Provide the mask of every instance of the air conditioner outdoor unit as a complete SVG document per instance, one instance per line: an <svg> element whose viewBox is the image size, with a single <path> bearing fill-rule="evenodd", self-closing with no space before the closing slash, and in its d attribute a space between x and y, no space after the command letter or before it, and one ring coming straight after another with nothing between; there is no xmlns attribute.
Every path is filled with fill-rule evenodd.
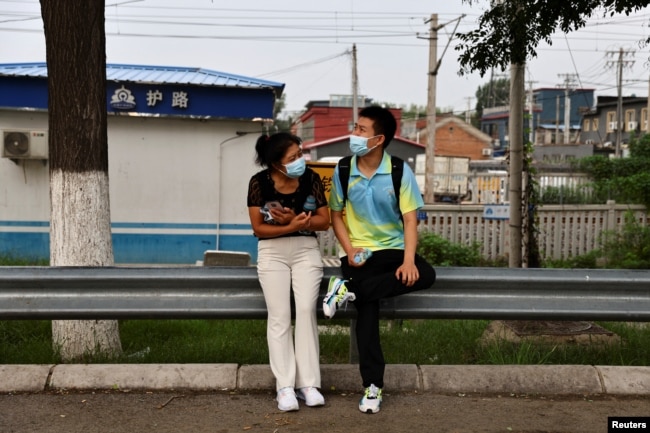
<svg viewBox="0 0 650 433"><path fill-rule="evenodd" d="M2 157L14 159L48 159L48 135L46 131L7 130L4 130L2 135L3 139L2 144Z"/></svg>
<svg viewBox="0 0 650 433"><path fill-rule="evenodd" d="M617 122L610 122L609 125L609 129L612 130L617 130Z"/></svg>
<svg viewBox="0 0 650 433"><path fill-rule="evenodd" d="M492 149L490 148L483 148L482 151L482 155L485 156L491 156L492 154Z"/></svg>
<svg viewBox="0 0 650 433"><path fill-rule="evenodd" d="M636 130L637 126L638 126L638 122L634 121L629 121L627 125L627 130L630 131Z"/></svg>

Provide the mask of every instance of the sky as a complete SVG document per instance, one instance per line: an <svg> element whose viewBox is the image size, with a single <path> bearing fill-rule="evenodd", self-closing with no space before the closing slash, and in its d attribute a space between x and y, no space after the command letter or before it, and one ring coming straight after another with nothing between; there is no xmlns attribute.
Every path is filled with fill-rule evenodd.
<svg viewBox="0 0 650 433"><path fill-rule="evenodd" d="M476 28L478 18L490 2L482 0L470 5L460 0L330 0L323 2L304 0L241 0L230 2L222 0L106 0L107 63L197 67L285 83L286 115L296 117L310 100L327 100L331 95L352 95L352 46L356 45L358 93L380 103L426 106L428 93L429 45L429 18L437 13L439 26L438 59L441 63L437 78L436 99L438 108L462 115L476 104L475 94L478 86L486 84L490 77L475 74L460 76L454 31L466 32ZM624 49L623 95L647 96L650 73L650 48L638 44L650 34L650 7L633 16L593 17L584 29L567 35L560 33L554 35L552 45L540 43L537 56L526 64L526 88L562 87L567 74L574 79L576 87L596 89L596 95L617 95L615 60L610 54ZM45 62L45 45L39 0L0 0L0 63ZM507 77L509 72L496 70L494 77Z"/></svg>

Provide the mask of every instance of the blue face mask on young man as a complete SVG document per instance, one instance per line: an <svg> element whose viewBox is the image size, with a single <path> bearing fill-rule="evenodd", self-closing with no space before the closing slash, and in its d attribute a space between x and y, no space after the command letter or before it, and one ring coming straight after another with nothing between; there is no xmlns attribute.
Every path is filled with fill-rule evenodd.
<svg viewBox="0 0 650 433"><path fill-rule="evenodd" d="M284 165L286 169L286 176L293 178L298 178L304 174L306 167L306 162L304 157L301 157L288 164Z"/></svg>
<svg viewBox="0 0 650 433"><path fill-rule="evenodd" d="M350 141L349 146L350 150L354 155L359 156L363 156L367 154L372 150L379 146L378 144L370 148L367 147L369 139L371 139L378 136L369 137L369 138L354 135L350 135L349 140Z"/></svg>

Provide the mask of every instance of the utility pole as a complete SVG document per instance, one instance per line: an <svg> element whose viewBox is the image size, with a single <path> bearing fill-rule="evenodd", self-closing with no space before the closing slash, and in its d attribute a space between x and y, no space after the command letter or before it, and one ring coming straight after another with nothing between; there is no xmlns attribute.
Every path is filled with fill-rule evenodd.
<svg viewBox="0 0 650 433"><path fill-rule="evenodd" d="M353 99L352 103L353 119L353 125L356 125L358 121L358 84L357 61L357 55L356 44L353 44L352 51L352 91Z"/></svg>
<svg viewBox="0 0 650 433"><path fill-rule="evenodd" d="M509 135L510 139L509 160L510 177L509 188L509 197L510 207L509 212L510 244L509 267L514 268L522 267L522 207L523 189L522 185L523 171L523 98L525 94L525 83L524 79L525 63L513 63L510 67L510 92Z"/></svg>
<svg viewBox="0 0 650 433"><path fill-rule="evenodd" d="M616 139L615 155L618 159L621 155L620 152L622 137L622 119L623 115L622 98L622 80L623 64L622 60L623 54L623 49L620 47L619 52L617 74L617 110L616 114L617 118Z"/></svg>
<svg viewBox="0 0 650 433"><path fill-rule="evenodd" d="M640 130L645 130L646 134L650 134L650 79L649 77L648 86L648 95L647 100L646 117L645 119L641 119L641 123ZM645 120L645 128L644 127L643 123Z"/></svg>
<svg viewBox="0 0 650 433"><path fill-rule="evenodd" d="M510 88L509 131L510 142L509 155L509 228L510 232L509 268L519 268L523 266L523 249L527 248L523 234L524 223L522 218L524 205L527 209L527 200L523 194L524 145L523 122L525 87L525 56L518 56L510 62ZM514 21L510 24L513 35L511 42L511 48L519 54L519 49L523 46L522 34ZM520 0L515 0L517 12L521 9ZM503 1L497 0L494 4L501 8Z"/></svg>
<svg viewBox="0 0 650 433"><path fill-rule="evenodd" d="M467 109L465 115L465 122L468 124L470 124L471 120L471 105L472 97L468 97L464 98L467 100Z"/></svg>
<svg viewBox="0 0 650 433"><path fill-rule="evenodd" d="M556 108L555 133L555 137L554 144L559 144L559 123L560 103L560 97L558 94L556 97Z"/></svg>
<svg viewBox="0 0 650 433"><path fill-rule="evenodd" d="M437 50L438 14L432 14L429 21L430 26L429 31L429 53L428 88L427 111L427 142L425 154L425 180L424 203L434 203L434 181L435 159L435 145L436 103L436 95L437 73L439 65L437 58Z"/></svg>
<svg viewBox="0 0 650 433"><path fill-rule="evenodd" d="M564 137L563 144L570 144L570 125L571 103L570 94L573 89L573 86L576 78L576 74L558 74L559 78L564 78L563 84L564 84L565 101L564 112Z"/></svg>
<svg viewBox="0 0 650 433"><path fill-rule="evenodd" d="M443 57L453 38L449 39L441 57L439 61L437 54L438 30L447 24L438 25L438 14L432 14L430 19L426 21L430 24L428 37L429 43L428 93L427 104L427 134L425 173L425 180L424 203L434 203L435 199L434 192L435 151L436 103L436 96L437 74ZM450 22L457 21L452 35L456 33L460 20L465 16L464 14Z"/></svg>
<svg viewBox="0 0 650 433"><path fill-rule="evenodd" d="M529 142L534 145L535 133L534 128L535 124L534 119L534 112L533 89L533 85L536 81L528 80L529 87L528 100L528 106L529 120L528 124L529 128Z"/></svg>
<svg viewBox="0 0 650 433"><path fill-rule="evenodd" d="M615 63L617 67L617 100L616 123L616 140L615 155L618 159L621 155L622 133L623 123L622 82L623 68L632 66L634 62L633 60L625 60L625 57L633 55L633 51L626 51L622 48L619 48L618 52L612 51L607 51L607 56L611 57L618 56L616 61L611 60L606 63L606 66L612 67Z"/></svg>

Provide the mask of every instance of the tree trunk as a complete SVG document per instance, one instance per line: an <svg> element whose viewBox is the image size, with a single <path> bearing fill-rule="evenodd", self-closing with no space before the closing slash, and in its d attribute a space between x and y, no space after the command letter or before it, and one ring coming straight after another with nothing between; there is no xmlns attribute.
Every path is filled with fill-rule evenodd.
<svg viewBox="0 0 650 433"><path fill-rule="evenodd" d="M41 0L41 9L44 25L48 72L48 90L51 217L50 218L50 266L113 266L113 256L110 223L106 97L106 61L105 57L104 0L69 1ZM117 321L86 321L52 321L53 346L59 351L64 362L99 355L111 357L122 352Z"/></svg>

